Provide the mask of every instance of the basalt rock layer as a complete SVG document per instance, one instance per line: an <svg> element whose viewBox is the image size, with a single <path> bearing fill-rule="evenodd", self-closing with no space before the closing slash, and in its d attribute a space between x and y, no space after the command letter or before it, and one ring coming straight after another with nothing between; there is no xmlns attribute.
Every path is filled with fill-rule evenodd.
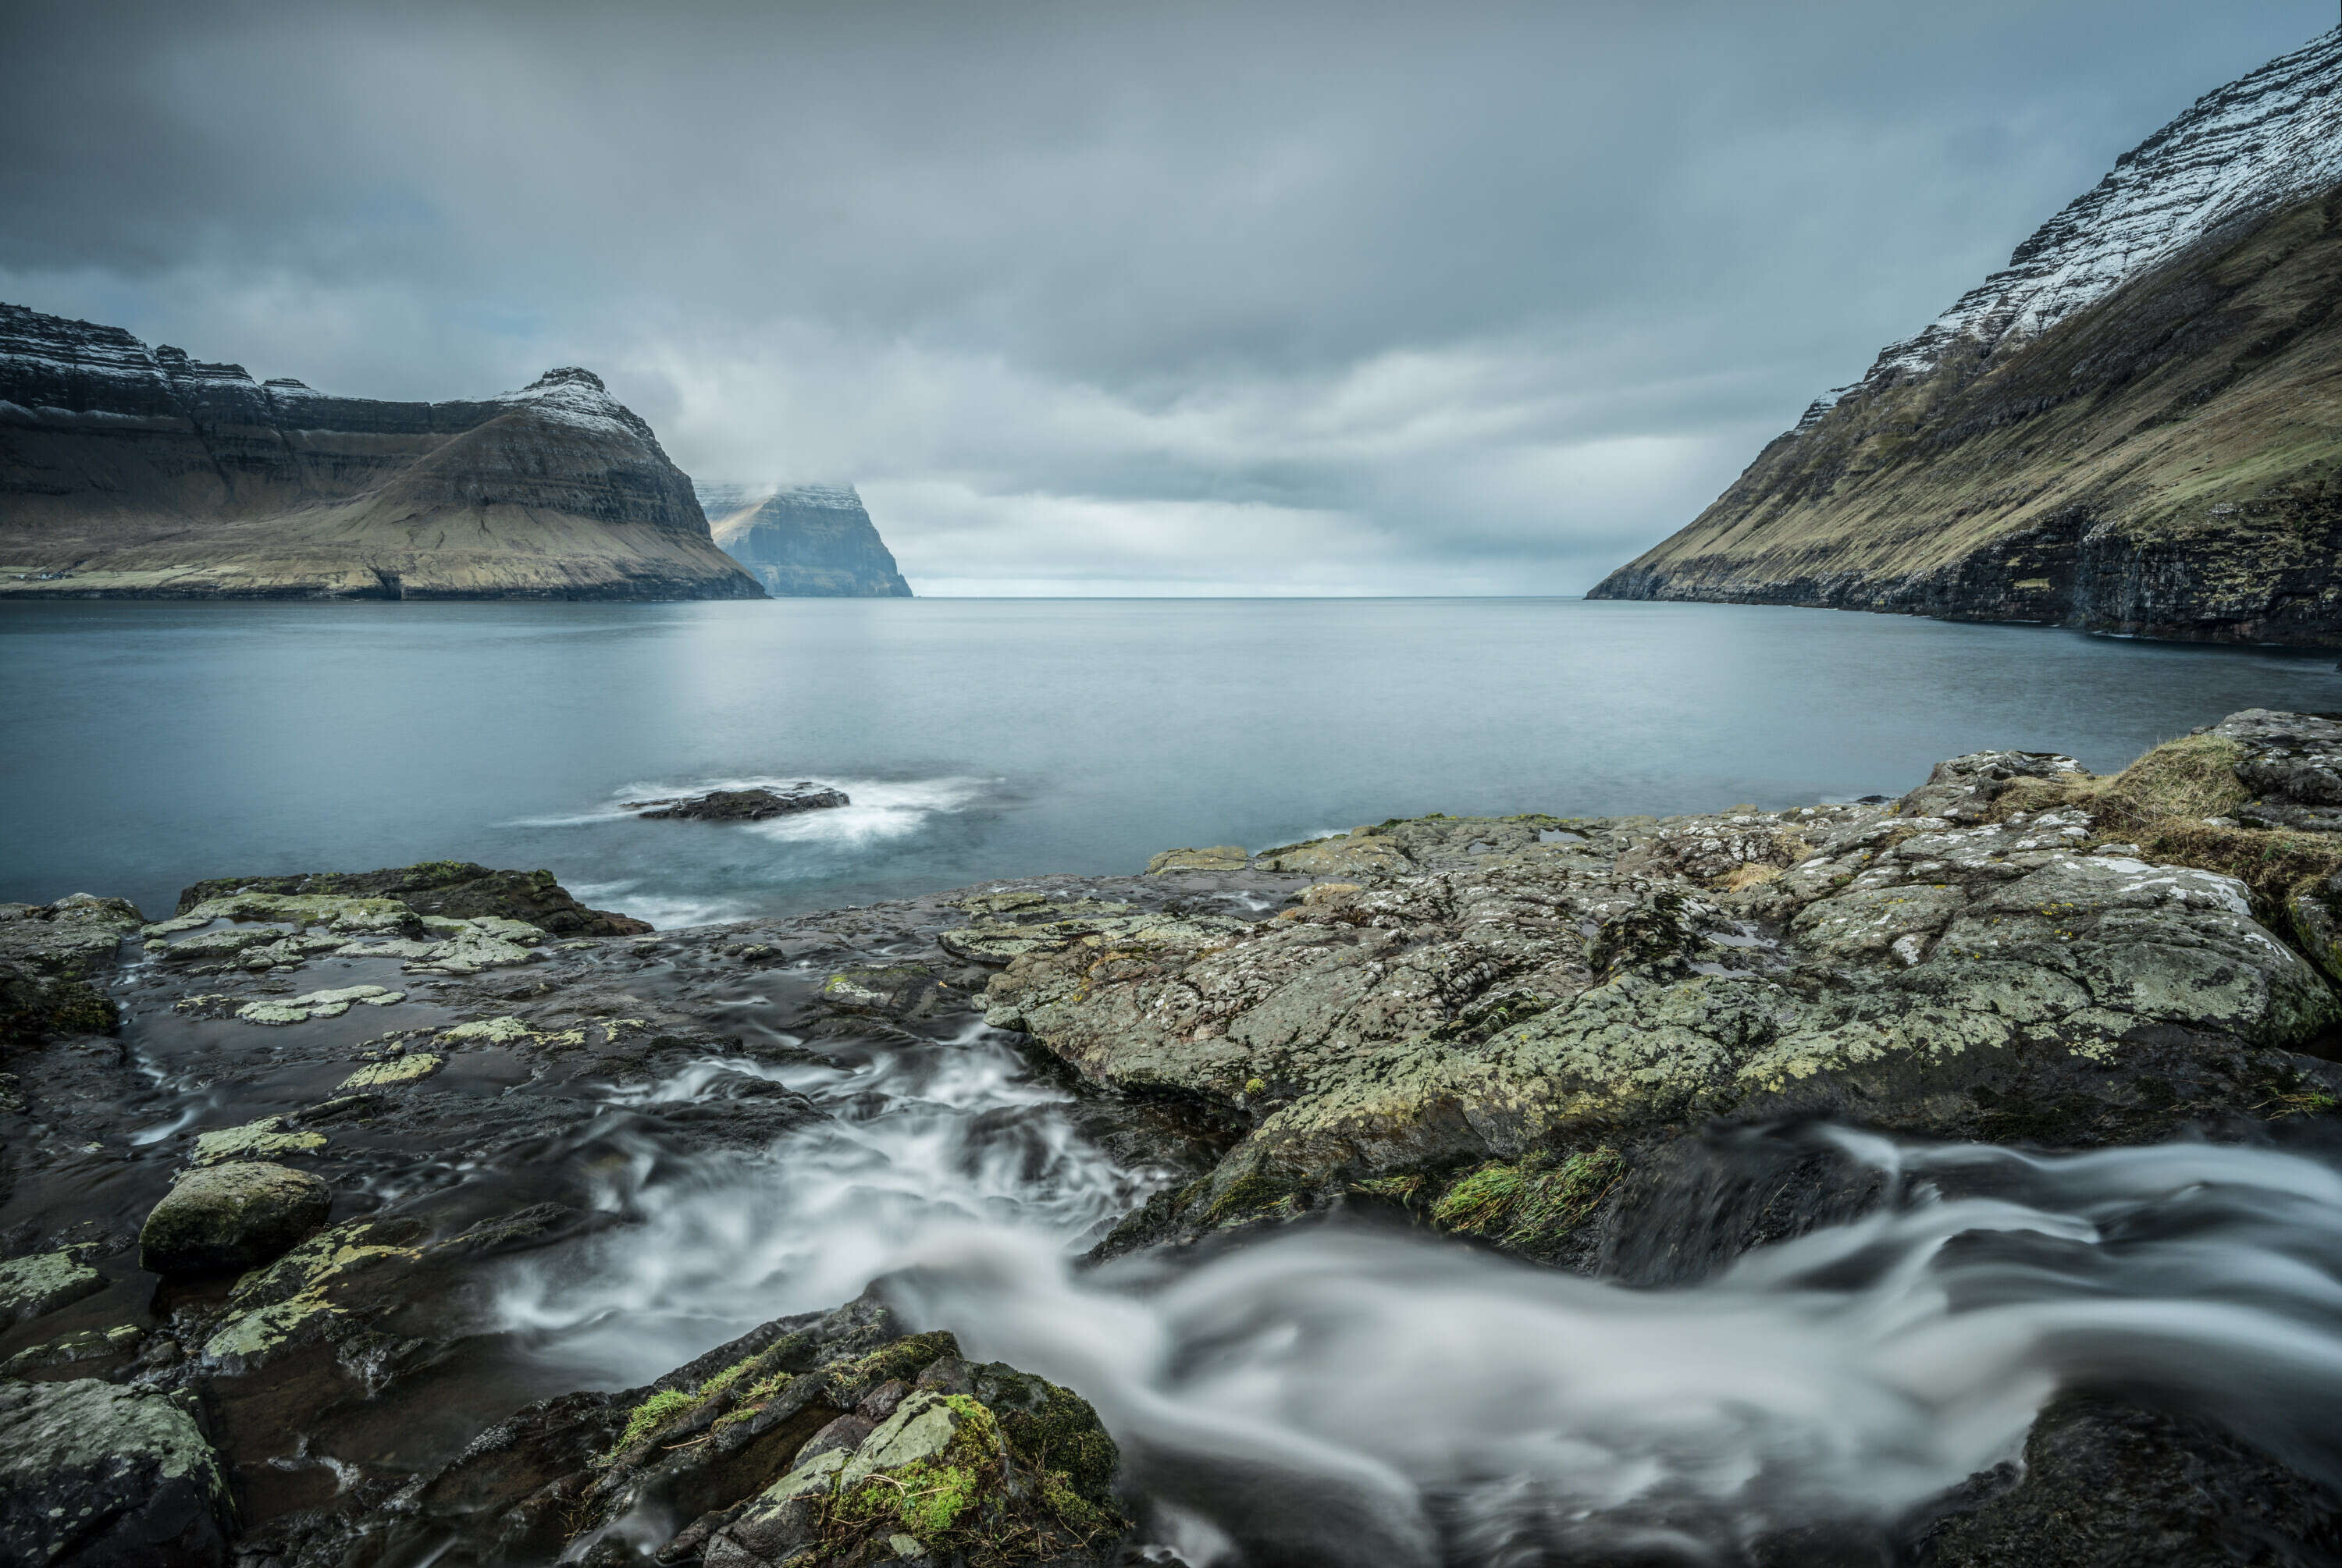
<svg viewBox="0 0 2342 1568"><path fill-rule="evenodd" d="M748 569L774 596L908 597L913 595L854 487L824 485L763 487L702 485L697 492L718 546Z"/></svg>
<svg viewBox="0 0 2342 1568"><path fill-rule="evenodd" d="M0 305L0 594L18 596L478 598L756 598L762 590L715 545L686 477L666 457L651 429L581 368L555 369L522 391L475 401L421 404L333 397L287 379L257 384L238 365L198 363L174 347L151 348L120 329Z"/></svg>
<svg viewBox="0 0 2342 1568"><path fill-rule="evenodd" d="M2156 637L2327 645L2342 637L2342 30L2215 92L2121 160L2114 171L2020 246L2011 262L1915 339L1888 346L1862 381L1821 398L1690 525L1606 578L1589 596L1798 604L2057 624Z"/></svg>

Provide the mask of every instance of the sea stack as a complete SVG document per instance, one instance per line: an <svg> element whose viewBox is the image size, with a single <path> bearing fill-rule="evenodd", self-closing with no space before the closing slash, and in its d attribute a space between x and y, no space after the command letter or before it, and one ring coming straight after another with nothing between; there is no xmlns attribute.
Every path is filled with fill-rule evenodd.
<svg viewBox="0 0 2342 1568"><path fill-rule="evenodd" d="M697 492L718 546L750 571L773 596L913 596L854 486L823 484L701 485Z"/></svg>

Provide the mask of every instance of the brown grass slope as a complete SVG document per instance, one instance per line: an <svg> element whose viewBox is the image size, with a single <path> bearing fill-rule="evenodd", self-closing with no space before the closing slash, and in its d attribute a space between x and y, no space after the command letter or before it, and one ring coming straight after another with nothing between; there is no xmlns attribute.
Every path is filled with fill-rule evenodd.
<svg viewBox="0 0 2342 1568"><path fill-rule="evenodd" d="M2334 645L2342 633L2342 189L2230 225L2040 336L1994 355L1956 354L1922 377L1874 376L1804 433L1783 435L1695 523L1606 579L1592 596L1788 604L1912 613L1961 619L2041 622L2162 637Z"/></svg>

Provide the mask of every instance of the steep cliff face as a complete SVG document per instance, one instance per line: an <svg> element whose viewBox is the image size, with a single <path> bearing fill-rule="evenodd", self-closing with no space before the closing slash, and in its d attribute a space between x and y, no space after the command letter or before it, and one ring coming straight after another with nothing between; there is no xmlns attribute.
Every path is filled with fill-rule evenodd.
<svg viewBox="0 0 2342 1568"><path fill-rule="evenodd" d="M753 573L770 594L778 596L913 596L854 488L823 485L777 486L701 485L697 492L718 546Z"/></svg>
<svg viewBox="0 0 2342 1568"><path fill-rule="evenodd" d="M1606 579L1591 596L1795 604L2072 625L2164 638L2342 644L2342 30L2203 98L2027 242L2011 262L1917 337L1886 349L1863 381L1823 397L1691 525Z"/></svg>
<svg viewBox="0 0 2342 1568"><path fill-rule="evenodd" d="M149 348L124 331L0 305L0 595L699 598L762 596L756 583L716 547L687 478L668 461L650 428L583 369L555 369L524 390L478 401L412 404L326 396L289 379L255 384L239 365L196 363L174 347Z"/></svg>

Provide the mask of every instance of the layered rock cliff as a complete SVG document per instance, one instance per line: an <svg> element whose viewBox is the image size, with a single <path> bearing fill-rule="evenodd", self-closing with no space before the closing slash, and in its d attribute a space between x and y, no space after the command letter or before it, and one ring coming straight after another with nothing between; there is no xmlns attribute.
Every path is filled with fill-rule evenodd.
<svg viewBox="0 0 2342 1568"><path fill-rule="evenodd" d="M776 486L701 485L697 493L718 546L756 575L768 592L776 596L913 596L854 487L822 485Z"/></svg>
<svg viewBox="0 0 2342 1568"><path fill-rule="evenodd" d="M525 390L475 401L418 404L333 397L287 379L257 384L239 366L195 362L175 347L148 347L125 331L0 304L0 595L225 597L229 596L758 598L762 590L715 545L686 476L667 459L650 427L582 368L552 370Z"/></svg>
<svg viewBox="0 0 2342 1568"><path fill-rule="evenodd" d="M2204 97L2027 240L2010 263L1915 338L1887 347L1861 382L1822 397L1692 524L1606 579L1590 596L1792 604L2069 625L2158 637L2327 645L2342 642L2342 30Z"/></svg>

